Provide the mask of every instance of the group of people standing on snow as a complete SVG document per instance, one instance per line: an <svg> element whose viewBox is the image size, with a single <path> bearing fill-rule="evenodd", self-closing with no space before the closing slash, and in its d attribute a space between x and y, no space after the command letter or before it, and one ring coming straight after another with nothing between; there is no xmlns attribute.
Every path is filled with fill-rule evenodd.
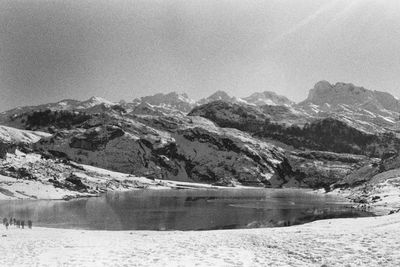
<svg viewBox="0 0 400 267"><path fill-rule="evenodd" d="M9 219L7 218L3 218L3 224L7 230L9 226L14 225L15 227L24 229L25 227L25 221L10 217ZM28 228L31 229L32 227L32 221L30 220L28 220L27 223Z"/></svg>

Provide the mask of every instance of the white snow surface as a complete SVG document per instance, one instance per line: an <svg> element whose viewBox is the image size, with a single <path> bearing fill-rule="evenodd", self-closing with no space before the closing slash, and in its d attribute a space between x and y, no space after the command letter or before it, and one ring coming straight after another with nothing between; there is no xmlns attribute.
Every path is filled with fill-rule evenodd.
<svg viewBox="0 0 400 267"><path fill-rule="evenodd" d="M6 142L9 143L27 143L25 144L38 142L41 138L45 137L49 137L52 135L50 134L38 131L34 131L22 130L10 127L0 125L0 141Z"/></svg>
<svg viewBox="0 0 400 267"><path fill-rule="evenodd" d="M73 230L34 227L30 230L11 227L7 230L1 225L0 262L0 266L319 266L400 266L400 213L392 215L379 217L322 220L303 225L279 228L205 231L105 231Z"/></svg>
<svg viewBox="0 0 400 267"><path fill-rule="evenodd" d="M98 105L103 104L107 106L111 106L115 105L115 103L105 99L101 97L94 96L87 100L82 102L80 102L79 106L75 107L77 109L81 109L93 107Z"/></svg>

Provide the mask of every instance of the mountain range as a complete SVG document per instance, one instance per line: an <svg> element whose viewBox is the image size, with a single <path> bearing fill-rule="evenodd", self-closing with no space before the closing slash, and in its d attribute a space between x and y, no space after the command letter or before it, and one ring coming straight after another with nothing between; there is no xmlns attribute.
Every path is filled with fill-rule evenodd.
<svg viewBox="0 0 400 267"><path fill-rule="evenodd" d="M99 97L93 97L85 101L67 100L37 106L21 107L0 113L0 155L7 164L0 164L0 174L16 177L28 171L30 179L37 178L38 169L11 168L7 155L21 151L28 154L34 153L45 159L59 160L69 164L84 164L141 177L156 179L206 183L225 186L245 185L275 187L292 187L331 188L337 186L358 185L371 179L377 174L400 167L399 155L400 147L400 101L388 93L369 90L349 83L330 84L326 81L320 81L312 88L307 99L299 103L295 103L287 98L268 91L254 94L243 98L234 97L221 90L206 98L196 101L192 100L186 94L172 93L158 94L115 103ZM71 183L64 176L54 184ZM80 177L79 184L86 184L91 179ZM47 176L41 172L41 181Z"/></svg>

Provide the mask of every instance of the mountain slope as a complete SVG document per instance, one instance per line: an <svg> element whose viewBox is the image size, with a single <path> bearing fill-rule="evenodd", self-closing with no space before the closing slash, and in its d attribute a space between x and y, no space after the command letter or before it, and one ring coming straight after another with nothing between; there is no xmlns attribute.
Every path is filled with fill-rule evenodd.
<svg viewBox="0 0 400 267"><path fill-rule="evenodd" d="M311 92L308 99L297 105L285 98L270 92L258 93L244 99L232 97L220 90L209 97L197 102L190 99L184 94L160 94L136 99L131 103L122 102L118 104L96 97L85 101L65 100L56 103L16 109L0 114L0 123L9 127L3 127L3 136L15 136L16 140L26 138L30 150L52 159L79 162L112 170L151 178L228 185L235 184L278 187L285 186L327 188L333 184L341 184L344 178L363 173L380 160L374 157L383 157L389 151L399 152L400 142L391 129L396 112L392 96L341 83L334 85L320 81ZM18 142L14 140L3 147L2 154L15 151ZM36 135L26 129L49 133ZM21 129L13 131L9 126Z"/></svg>
<svg viewBox="0 0 400 267"><path fill-rule="evenodd" d="M392 133L378 134L372 134L366 133L349 125L342 121L329 117L313 120L309 123L302 125L286 125L279 122L272 121L268 115L253 107L239 105L234 103L217 102L213 102L194 109L188 116L201 116L211 120L221 127L225 127L234 128L251 133L262 138L270 138L301 149L310 149L345 153L364 154L370 156L379 156L389 149L399 150L400 146L400 139L397 139Z"/></svg>
<svg viewBox="0 0 400 267"><path fill-rule="evenodd" d="M35 149L45 156L71 160L112 170L148 177L184 181L191 181L221 184L269 185L269 179L275 175L276 166L283 160L283 151L270 144L258 140L243 132L221 129L206 119L173 115L135 115L119 111L118 105L109 107L102 104L97 106L80 110L69 111L33 110L18 115L18 124L13 117L13 123L23 129L32 129L49 132L53 135L44 139L35 145Z"/></svg>

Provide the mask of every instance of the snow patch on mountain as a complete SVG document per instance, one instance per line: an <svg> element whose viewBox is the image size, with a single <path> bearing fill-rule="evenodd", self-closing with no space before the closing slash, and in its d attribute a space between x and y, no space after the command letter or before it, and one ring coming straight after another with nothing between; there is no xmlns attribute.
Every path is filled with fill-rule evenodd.
<svg viewBox="0 0 400 267"><path fill-rule="evenodd" d="M109 101L101 97L94 96L89 99L85 101L80 102L77 106L73 107L75 109L84 109L93 107L104 104L106 106L112 106L116 104L116 103Z"/></svg>
<svg viewBox="0 0 400 267"><path fill-rule="evenodd" d="M51 137L51 134L43 132L38 131L34 131L22 130L10 127L0 125L0 142L16 144L30 144L38 142L41 138L46 137Z"/></svg>

